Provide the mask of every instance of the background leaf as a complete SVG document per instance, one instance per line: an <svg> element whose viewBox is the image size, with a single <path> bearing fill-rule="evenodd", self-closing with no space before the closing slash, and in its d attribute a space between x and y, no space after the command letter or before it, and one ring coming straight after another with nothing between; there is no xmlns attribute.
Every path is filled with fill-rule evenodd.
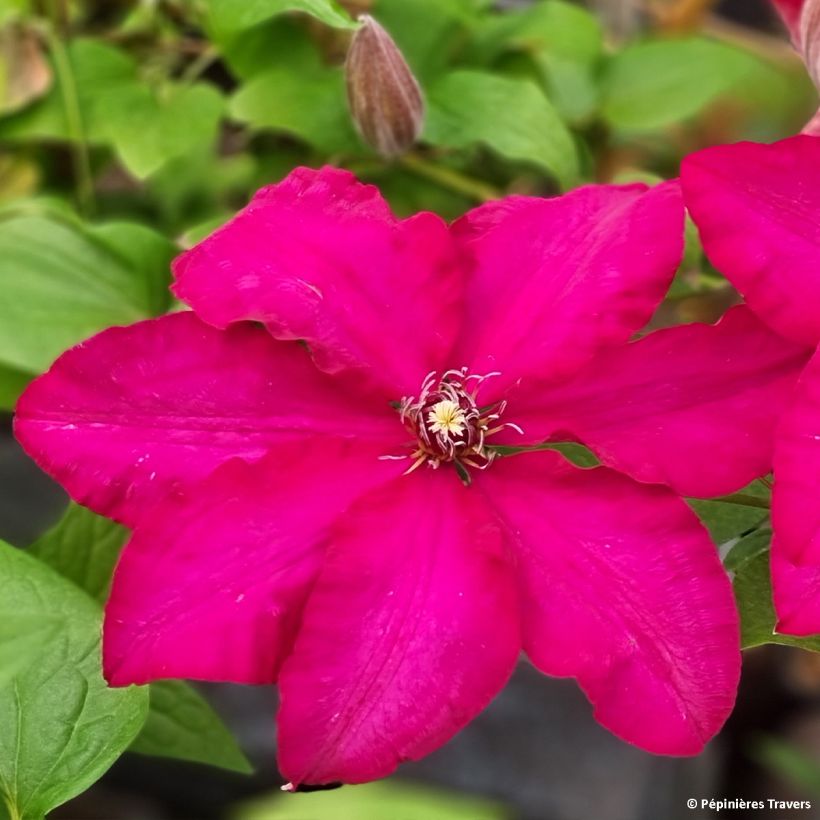
<svg viewBox="0 0 820 820"><path fill-rule="evenodd" d="M203 763L247 774L252 769L230 732L204 698L188 683L171 680L151 683L149 687L149 713L141 732L129 747L130 751ZM26 550L102 603L107 596L114 567L129 533L125 528L78 505L71 504L60 521ZM0 676L2 672L2 621L0 621Z"/></svg>
<svg viewBox="0 0 820 820"><path fill-rule="evenodd" d="M11 398L20 380L13 373L39 374L63 351L110 325L127 324L164 312L170 304L168 285L170 278L169 263L174 247L148 229L120 224L102 229L85 229L70 220L48 214L16 216L9 214L0 220L0 287L4 295L0 303L0 366L9 369L4 398Z"/></svg>
<svg viewBox="0 0 820 820"><path fill-rule="evenodd" d="M23 670L41 654L58 629L58 621L50 615L38 614L22 614L10 609L1 609L0 614L0 686L5 684Z"/></svg>
<svg viewBox="0 0 820 820"><path fill-rule="evenodd" d="M509 816L505 810L494 804L449 793L439 789L406 785L394 780L369 783L359 786L301 795L296 800L287 795L281 795L251 803L237 813L237 820L306 820L315 818L325 820L380 820L384 818L397 818L401 820L500 820L506 820Z"/></svg>
<svg viewBox="0 0 820 820"><path fill-rule="evenodd" d="M143 728L128 750L147 755L166 757L201 763L247 774L253 770L251 765L222 721L205 699L190 685L181 681L168 680L155 682L150 685L150 712Z"/></svg>
<svg viewBox="0 0 820 820"><path fill-rule="evenodd" d="M741 645L745 649L766 644L775 644L798 647L820 653L820 637L798 638L775 633L776 618L772 598L770 571L770 531L761 531L741 540L727 557L727 565L734 573L733 584L741 619Z"/></svg>
<svg viewBox="0 0 820 820"><path fill-rule="evenodd" d="M599 21L585 9L559 0L547 0L521 10L484 18L471 47L472 56L485 60L496 60L507 51L514 50L528 54L535 63L551 100L562 115L575 123L591 116L598 103L598 68L603 56L603 33Z"/></svg>
<svg viewBox="0 0 820 820"><path fill-rule="evenodd" d="M284 65L260 73L244 84L230 102L230 113L235 119L248 124L255 129L265 129L283 132L302 139L319 150L327 153L344 152L362 152L362 146L356 134L346 106L343 74L340 69L317 65L294 72L291 67Z"/></svg>
<svg viewBox="0 0 820 820"><path fill-rule="evenodd" d="M90 143L111 145L127 169L138 178L144 178L173 158L183 155L200 144L214 141L224 109L224 99L214 85L199 83L187 85L166 80L153 87L140 77L138 62L119 48L88 38L79 38L68 45L67 53L77 91L77 102L84 135ZM69 140L75 137L67 121L62 90L57 83L46 98L16 115L0 120L0 139L40 138Z"/></svg>
<svg viewBox="0 0 820 820"><path fill-rule="evenodd" d="M579 171L577 153L573 140L561 118L535 83L524 79L512 79L477 71L458 71L445 76L429 89L429 110L424 139L431 144L453 148L463 148L478 144L484 144L506 158L535 164L556 177L565 188L576 180Z"/></svg>
<svg viewBox="0 0 820 820"><path fill-rule="evenodd" d="M748 52L723 43L699 37L681 39L650 41L637 44L622 50L612 58L606 70L603 83L603 115L609 123L619 129L631 131L654 130L673 123L678 123L696 114L709 104L735 87L758 67L759 61Z"/></svg>
<svg viewBox="0 0 820 820"><path fill-rule="evenodd" d="M337 28L355 28L356 24L339 3L334 0L207 0L208 27L216 41L228 41L238 33L265 21L274 16L284 12L297 11L308 14L329 26Z"/></svg>
<svg viewBox="0 0 820 820"><path fill-rule="evenodd" d="M168 84L160 97L147 86L133 83L120 90L118 94L96 102L95 121L99 123L97 132L104 139L112 143L125 166L138 178L144 178L163 166L166 162L216 138L217 130L225 105L222 96L213 86L204 84L185 86Z"/></svg>
<svg viewBox="0 0 820 820"><path fill-rule="evenodd" d="M59 630L38 659L0 688L0 792L14 815L25 820L35 820L85 789L109 767L136 736L145 720L149 699L145 688L109 689L100 673L100 617L98 605L82 591L31 556L5 544L0 544L0 576L3 580L3 604L21 615L51 617L59 622Z"/></svg>
<svg viewBox="0 0 820 820"><path fill-rule="evenodd" d="M29 547L27 551L68 579L101 603L106 599L112 573L122 548L130 533L125 528L82 507L72 503L58 523Z"/></svg>

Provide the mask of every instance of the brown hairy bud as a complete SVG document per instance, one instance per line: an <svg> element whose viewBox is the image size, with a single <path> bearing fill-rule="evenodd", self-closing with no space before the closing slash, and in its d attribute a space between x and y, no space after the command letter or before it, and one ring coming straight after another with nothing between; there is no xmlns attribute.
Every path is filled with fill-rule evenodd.
<svg viewBox="0 0 820 820"><path fill-rule="evenodd" d="M398 47L385 29L370 16L364 14L360 19L361 25L353 37L346 60L346 75L348 99L352 118L364 140L382 156L395 157L408 150L419 137L424 124L424 103L420 87Z"/></svg>

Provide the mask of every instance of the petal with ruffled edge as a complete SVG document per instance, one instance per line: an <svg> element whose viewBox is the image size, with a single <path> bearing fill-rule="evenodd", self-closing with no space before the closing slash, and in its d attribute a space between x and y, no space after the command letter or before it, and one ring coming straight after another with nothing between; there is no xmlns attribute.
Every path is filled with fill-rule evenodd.
<svg viewBox="0 0 820 820"><path fill-rule="evenodd" d="M375 187L359 183L351 173L327 167L319 171L300 167L278 184L260 190L243 212L174 262L175 292L206 321L220 328L243 318L263 322L277 339L306 339L320 368L330 373L353 368L394 400L415 393L427 372L444 367L457 330L464 281L446 224L432 213L422 213L404 221L396 219Z"/></svg>
<svg viewBox="0 0 820 820"><path fill-rule="evenodd" d="M508 525L517 548L521 588L524 649L537 667L546 674L575 677L595 707L597 721L618 736L655 754L696 755L724 723L734 704L740 669L739 629L731 585L706 532L688 507L665 487L641 485L606 468L579 470L554 453L544 452L501 459L475 482Z"/></svg>
<svg viewBox="0 0 820 820"><path fill-rule="evenodd" d="M779 619L777 630L785 634L802 635L820 634L820 493L820 353L816 353L797 383L793 402L785 414L779 431L775 453L775 483L772 502L772 516L775 534L772 547L772 575L774 599Z"/></svg>
<svg viewBox="0 0 820 820"><path fill-rule="evenodd" d="M517 604L511 568L506 560L499 526L481 505L481 496L461 485L452 469L434 473L427 470L401 479L365 497L346 514L331 542L326 563L308 603L294 650L283 666L280 678L279 749L280 770L296 784L359 783L388 775L402 761L420 758L438 748L482 710L507 681L520 650Z"/></svg>
<svg viewBox="0 0 820 820"><path fill-rule="evenodd" d="M682 164L681 180L687 206L699 229L704 248L712 263L731 281L762 320L787 338L814 347L820 340L820 138L802 135L770 145L746 143L709 148L687 157Z"/></svg>
<svg viewBox="0 0 820 820"><path fill-rule="evenodd" d="M667 183L651 189L643 185L585 187L553 199L513 197L479 207L454 224L453 232L465 255L473 260L468 286L465 325L456 362L479 374L500 370L502 375L486 384L487 399L522 378L560 376L571 372L608 345L624 342L646 324L669 287L682 255L684 215L678 183Z"/></svg>
<svg viewBox="0 0 820 820"><path fill-rule="evenodd" d="M602 462L643 482L666 484L687 497L712 497L736 491L771 470L776 427L796 381L811 352L776 335L744 305L731 309L717 325L694 324L656 331L637 341L603 353L573 378L553 385L534 386L511 402L506 415L523 427L527 441L578 440L592 449ZM509 444L517 444L517 437L509 435Z"/></svg>
<svg viewBox="0 0 820 820"><path fill-rule="evenodd" d="M201 484L172 494L157 505L150 519L137 528L117 567L105 615L103 649L105 677L114 685L142 684L159 678L185 678L252 683L273 683L283 658L290 650L308 592L320 569L330 526L354 499L396 476L404 467L399 462L379 460L379 447L344 440L315 438L309 442L283 444L255 465L236 459L221 466Z"/></svg>
<svg viewBox="0 0 820 820"><path fill-rule="evenodd" d="M33 382L18 402L14 432L26 451L78 501L96 511L130 525L174 484L196 482L232 456L258 460L274 443L321 433L402 442L402 431L397 417L387 403L370 397L356 398L349 385L318 372L302 345L274 341L262 328L246 323L219 332L187 311L104 332L62 355L47 373Z"/></svg>

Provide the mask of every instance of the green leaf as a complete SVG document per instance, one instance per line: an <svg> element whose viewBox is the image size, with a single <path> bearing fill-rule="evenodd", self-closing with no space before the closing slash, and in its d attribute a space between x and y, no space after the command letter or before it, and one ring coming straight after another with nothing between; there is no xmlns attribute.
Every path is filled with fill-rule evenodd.
<svg viewBox="0 0 820 820"><path fill-rule="evenodd" d="M287 133L302 139L326 154L354 152L358 153L363 150L353 127L347 108L343 72L339 69L318 66L294 72L288 64L266 70L245 83L231 100L230 112L233 117L258 129L270 129Z"/></svg>
<svg viewBox="0 0 820 820"><path fill-rule="evenodd" d="M536 84L524 79L510 79L486 72L472 71L457 71L446 76L430 87L428 119L424 137L431 144L453 148L466 148L478 144L484 144L507 159L529 162L554 175L563 187L570 187L579 175L578 158L573 140L562 120Z"/></svg>
<svg viewBox="0 0 820 820"><path fill-rule="evenodd" d="M99 123L98 133L113 144L119 156L128 170L141 179L151 174L173 158L181 156L203 143L211 143L215 138L224 107L223 97L213 86L203 83L187 86L168 85L160 97L147 86L135 83L126 87L117 94L95 102L94 118Z"/></svg>
<svg viewBox="0 0 820 820"><path fill-rule="evenodd" d="M280 17L272 19L266 23L244 31L223 49L223 55L233 74L239 79L248 80L272 68L289 67L295 73L315 70L323 65L323 61L315 43L306 28L293 19Z"/></svg>
<svg viewBox="0 0 820 820"><path fill-rule="evenodd" d="M730 91L759 66L759 61L749 53L728 44L697 37L683 39L648 41L628 47L614 56L607 67L603 83L603 115L610 125L625 131L651 131L692 117L719 97Z"/></svg>
<svg viewBox="0 0 820 820"><path fill-rule="evenodd" d="M0 410L11 411L14 407L18 398L29 382L31 378L31 374L13 368L0 365Z"/></svg>
<svg viewBox="0 0 820 820"><path fill-rule="evenodd" d="M86 138L93 142L101 142L99 123L95 122L94 109L96 102L109 96L114 97L134 83L136 69L134 63L128 55L118 49L93 39L81 38L72 41L68 48L68 60L73 70L77 96ZM66 116L62 91L58 82L54 84L50 92L45 98L15 115L0 118L0 139L69 139L70 131Z"/></svg>
<svg viewBox="0 0 820 820"><path fill-rule="evenodd" d="M0 305L0 366L24 373L35 374L43 371L61 352L110 325L131 323L163 312L169 303L167 288L170 277L167 265L169 246L145 227L123 226L86 230L70 219L44 214L16 216L10 211L0 221L0 289L4 293Z"/></svg>
<svg viewBox="0 0 820 820"><path fill-rule="evenodd" d="M240 32L257 25L279 14L296 11L305 13L334 28L353 29L357 24L336 0L207 0L208 21L207 26L215 41L223 44Z"/></svg>
<svg viewBox="0 0 820 820"><path fill-rule="evenodd" d="M8 609L2 609L0 613L0 686L4 685L31 664L45 649L58 630L59 623L53 616L42 614L24 614Z"/></svg>
<svg viewBox="0 0 820 820"><path fill-rule="evenodd" d="M478 5L470 0L377 0L371 13L383 25L396 42L418 79L423 82L439 74L451 59L456 50L467 41L469 32L480 20Z"/></svg>
<svg viewBox="0 0 820 820"><path fill-rule="evenodd" d="M110 222L104 224L86 227L88 234L101 242L120 259L121 264L133 270L143 284L146 310L149 315L161 315L169 309L172 297L169 288L171 262L179 252L179 248L165 236L141 224L126 222Z"/></svg>
<svg viewBox="0 0 820 820"><path fill-rule="evenodd" d="M471 49L472 58L487 61L495 59L505 51L514 50L529 54L542 74L551 99L560 113L571 121L578 121L590 116L598 102L597 68L603 54L603 31L597 18L585 9L557 0L547 0L525 9L487 17L476 33Z"/></svg>
<svg viewBox="0 0 820 820"><path fill-rule="evenodd" d="M3 592L3 605L22 616L47 617L58 621L58 631L36 661L0 688L0 794L15 819L36 820L88 787L105 772L131 742L145 721L149 696L146 688L110 689L100 673L100 607L90 597L36 559L8 545L0 544L0 574Z"/></svg>
<svg viewBox="0 0 820 820"><path fill-rule="evenodd" d="M150 684L150 707L145 725L128 750L144 754L170 757L204 763L240 772L249 772L251 767L228 730L205 700L192 687L181 681L163 681ZM129 535L126 529L78 505L71 504L61 520L26 550L102 603L107 596L113 570L123 546Z"/></svg>
<svg viewBox="0 0 820 820"><path fill-rule="evenodd" d="M300 795L296 798L281 794L255 801L240 809L236 815L236 820L306 820L316 818L323 820L380 820L389 818L404 820L508 820L510 813L496 803L481 799L454 794L435 788L407 785L394 780L388 780L335 790Z"/></svg>
<svg viewBox="0 0 820 820"><path fill-rule="evenodd" d="M791 783L798 789L816 797L820 798L820 766L815 758L797 746L775 737L765 737L753 747L753 757L768 769Z"/></svg>
<svg viewBox="0 0 820 820"><path fill-rule="evenodd" d="M147 755L167 757L206 764L246 774L253 771L251 765L222 721L205 699L191 686L181 681L168 680L150 684L150 710L148 718L141 732L130 746L129 751Z"/></svg>
<svg viewBox="0 0 820 820"><path fill-rule="evenodd" d="M728 555L725 564L734 573L733 584L741 620L741 644L744 649L767 644L779 644L820 652L820 637L798 638L775 633L776 618L773 605L769 563L771 532L767 530L760 530L741 540Z"/></svg>
<svg viewBox="0 0 820 820"><path fill-rule="evenodd" d="M26 550L31 553L100 602L105 601L113 570L123 546L129 535L125 528L76 504L70 504L60 521Z"/></svg>
<svg viewBox="0 0 820 820"><path fill-rule="evenodd" d="M758 527L768 519L768 513L765 509L715 500L706 500L690 499L689 503L709 531L713 541L718 545L722 545Z"/></svg>
<svg viewBox="0 0 820 820"><path fill-rule="evenodd" d="M224 106L222 95L214 86L202 83L191 85L168 83L153 89L139 78L138 65L127 53L93 39L76 39L69 47L68 56L74 75L85 138L92 144L111 144L127 169L138 178L145 178L171 159L183 155L203 143L211 143L216 137ZM68 140L71 134L66 118L61 88L56 85L44 100L17 115L0 121L0 138L11 139L53 138Z"/></svg>

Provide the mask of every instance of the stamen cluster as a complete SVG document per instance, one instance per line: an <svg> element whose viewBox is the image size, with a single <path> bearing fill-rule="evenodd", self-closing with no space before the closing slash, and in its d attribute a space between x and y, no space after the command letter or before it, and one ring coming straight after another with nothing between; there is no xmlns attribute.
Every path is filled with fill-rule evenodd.
<svg viewBox="0 0 820 820"><path fill-rule="evenodd" d="M412 456L414 462L407 472L411 472L426 463L435 470L443 463L452 462L458 467L487 468L498 454L486 445L487 438L508 427L522 433L518 426L510 423L496 424L506 408L506 400L483 407L479 406L477 398L482 385L487 379L501 374L493 373L482 375L469 374L466 368L447 370L440 378L435 371L427 375L422 384L418 397L404 397L398 407L402 423L416 437L418 445Z"/></svg>

